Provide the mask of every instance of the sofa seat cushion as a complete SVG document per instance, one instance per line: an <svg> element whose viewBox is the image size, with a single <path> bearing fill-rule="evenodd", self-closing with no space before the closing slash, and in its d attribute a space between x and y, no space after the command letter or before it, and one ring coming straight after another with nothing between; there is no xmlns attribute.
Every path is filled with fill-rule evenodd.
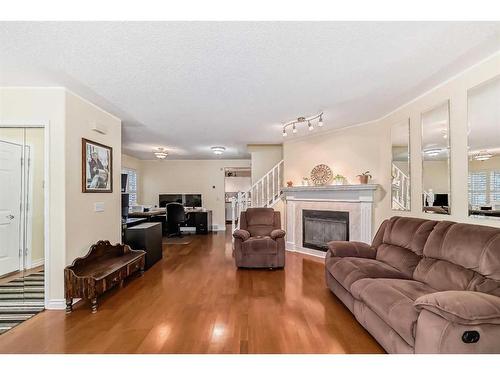
<svg viewBox="0 0 500 375"><path fill-rule="evenodd" d="M364 303L388 325L402 337L409 345L413 347L415 343L414 334L418 316L418 312L414 305L414 301L421 296L436 292L435 290L420 282L412 280L394 279L361 279L352 284L351 289L354 298Z"/></svg>
<svg viewBox="0 0 500 375"><path fill-rule="evenodd" d="M331 274L345 289L349 291L353 283L358 280L368 278L407 278L403 273L392 267L380 261L374 259L351 257L330 257L326 263L326 267Z"/></svg>
<svg viewBox="0 0 500 375"><path fill-rule="evenodd" d="M250 237L247 241L242 242L242 252L244 255L257 254L277 254L277 242L269 236L258 236L254 237Z"/></svg>

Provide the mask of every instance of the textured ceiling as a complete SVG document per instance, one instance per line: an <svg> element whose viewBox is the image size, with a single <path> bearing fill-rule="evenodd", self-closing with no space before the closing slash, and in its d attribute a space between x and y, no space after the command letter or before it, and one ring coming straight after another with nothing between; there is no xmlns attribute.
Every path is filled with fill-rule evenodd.
<svg viewBox="0 0 500 375"><path fill-rule="evenodd" d="M228 149L223 158L247 158L246 144L282 142L280 122L325 111L325 130L376 119L474 63L500 49L500 23L470 22L410 22L404 23L360 22L144 22L10 23L0 22L0 85L38 85L64 86L121 118L123 122L123 148L126 153L145 159L153 159L152 148L167 147L172 159L214 158L210 146L223 145Z"/></svg>

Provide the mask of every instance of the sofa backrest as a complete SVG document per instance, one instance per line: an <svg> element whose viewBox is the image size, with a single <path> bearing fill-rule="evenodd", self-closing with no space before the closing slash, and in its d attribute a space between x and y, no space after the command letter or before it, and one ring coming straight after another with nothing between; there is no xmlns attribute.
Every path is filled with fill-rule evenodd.
<svg viewBox="0 0 500 375"><path fill-rule="evenodd" d="M395 216L384 222L379 231L374 238L373 245L377 250L376 258L381 261L397 269L411 279L415 268L420 261L423 253L424 246L429 236L437 222L430 220L406 217L399 217Z"/></svg>
<svg viewBox="0 0 500 375"><path fill-rule="evenodd" d="M241 212L240 219L240 228L248 231L252 237L257 236L267 236L275 229L281 229L280 212L275 211L271 208L249 208L245 211Z"/></svg>
<svg viewBox="0 0 500 375"><path fill-rule="evenodd" d="M425 244L423 252L424 256L416 268L413 277L414 279L425 283L436 290L468 290L500 295L500 229L485 226L442 221L437 224Z"/></svg>

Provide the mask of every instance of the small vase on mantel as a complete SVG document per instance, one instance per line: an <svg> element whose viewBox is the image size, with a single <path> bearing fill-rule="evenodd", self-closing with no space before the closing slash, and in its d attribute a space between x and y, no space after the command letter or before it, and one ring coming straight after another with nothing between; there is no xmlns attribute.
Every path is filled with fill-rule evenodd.
<svg viewBox="0 0 500 375"><path fill-rule="evenodd" d="M372 178L369 171L367 171L357 176L360 184L367 184L370 178Z"/></svg>
<svg viewBox="0 0 500 375"><path fill-rule="evenodd" d="M336 185L344 185L345 183L345 177L339 174L338 174L334 177L333 182L333 184Z"/></svg>

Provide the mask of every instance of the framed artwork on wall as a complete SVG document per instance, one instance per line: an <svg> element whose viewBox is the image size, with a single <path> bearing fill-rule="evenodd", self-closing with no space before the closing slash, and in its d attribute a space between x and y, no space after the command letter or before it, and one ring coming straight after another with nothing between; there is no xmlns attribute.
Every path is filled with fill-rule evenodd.
<svg viewBox="0 0 500 375"><path fill-rule="evenodd" d="M82 193L112 193L113 189L112 166L112 148L96 142L83 138L82 139Z"/></svg>

